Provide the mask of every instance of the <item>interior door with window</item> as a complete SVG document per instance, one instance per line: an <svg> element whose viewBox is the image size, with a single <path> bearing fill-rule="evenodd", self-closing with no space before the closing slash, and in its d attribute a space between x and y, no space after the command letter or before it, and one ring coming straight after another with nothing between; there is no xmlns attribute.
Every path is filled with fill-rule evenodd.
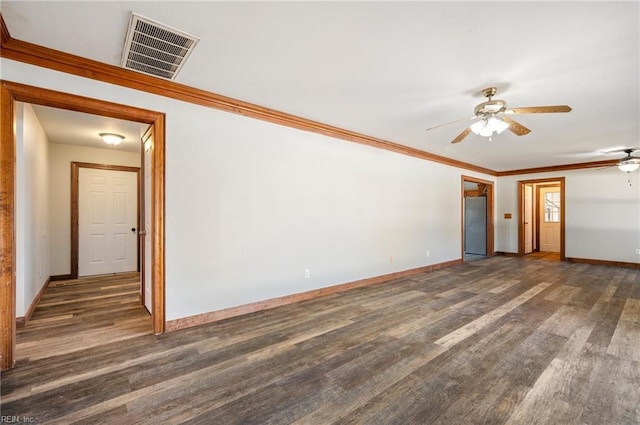
<svg viewBox="0 0 640 425"><path fill-rule="evenodd" d="M540 208L540 251L549 252L560 252L560 245L561 231L560 220L561 218L560 187L541 187L539 200Z"/></svg>

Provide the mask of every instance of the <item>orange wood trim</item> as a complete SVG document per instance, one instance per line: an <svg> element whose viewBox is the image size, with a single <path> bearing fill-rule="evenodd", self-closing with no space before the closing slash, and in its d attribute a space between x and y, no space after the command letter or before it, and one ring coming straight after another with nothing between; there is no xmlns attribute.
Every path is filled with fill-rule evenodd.
<svg viewBox="0 0 640 425"><path fill-rule="evenodd" d="M0 370L6 370L12 368L15 363L15 346L16 328L15 315L16 311L15 262L15 224L14 220L15 206L15 138L13 122L14 118L14 97L8 88L3 85L0 89L0 167L1 171L0 176Z"/></svg>
<svg viewBox="0 0 640 425"><path fill-rule="evenodd" d="M9 42L11 39L10 33L7 26L1 13L0 14L0 40L2 44Z"/></svg>
<svg viewBox="0 0 640 425"><path fill-rule="evenodd" d="M152 256L153 260L152 265L152 327L155 334L165 333L165 232L165 116L163 114L158 116L151 129L153 136L152 183Z"/></svg>
<svg viewBox="0 0 640 425"><path fill-rule="evenodd" d="M2 42L0 52L1 57L100 81L106 82L141 91L250 117L274 123L378 148L426 160L495 176L505 176L600 167L615 165L618 161L612 160L503 171L499 172L472 164L452 159L417 149L321 123L207 91L138 73L111 65L11 38L1 13L0 20L2 24Z"/></svg>
<svg viewBox="0 0 640 425"><path fill-rule="evenodd" d="M519 213L518 222L518 256L524 256L524 188L525 184L554 183L558 183L554 186L559 186L560 188L561 207L560 212L561 219L560 228L561 235L560 248L560 260L562 261L566 260L565 253L565 241L566 233L565 212L566 208L565 195L565 177L558 177L554 178L549 178L525 180L518 181L518 209ZM539 207L538 207L535 215L539 214Z"/></svg>
<svg viewBox="0 0 640 425"><path fill-rule="evenodd" d="M71 274L66 274L64 275L54 275L50 276L49 281L51 282L56 281L71 280L72 278Z"/></svg>
<svg viewBox="0 0 640 425"><path fill-rule="evenodd" d="M584 263L588 264L609 266L618 267L629 268L640 269L640 263L625 262L604 260L591 259L575 258L566 257L564 260L575 263Z"/></svg>
<svg viewBox="0 0 640 425"><path fill-rule="evenodd" d="M0 55L5 58L75 75L113 84L203 106L225 111L286 126L378 148L447 165L491 175L496 175L495 171L377 138L358 133L257 105L181 84L142 74L107 64L8 37L7 41L3 40Z"/></svg>
<svg viewBox="0 0 640 425"><path fill-rule="evenodd" d="M536 190L535 220L536 226L536 244L534 248L534 251L540 252L540 230L542 221L541 212L541 189L546 188L560 188L560 184L541 184L535 186ZM561 235L565 235L562 229L562 215L561 213L560 218ZM561 206L560 211L563 212L564 204L561 197ZM565 239L561 236L561 242Z"/></svg>
<svg viewBox="0 0 640 425"><path fill-rule="evenodd" d="M145 220L146 218L144 209L145 201L145 166L145 143L152 135L153 126L149 126L140 139L140 159L141 171L140 175L141 179L139 186L139 198L138 202L139 208L139 231L145 227ZM139 256L140 278L140 293L139 297L140 303L146 310L146 299L145 290L146 274L151 271L146 270L145 259L145 252L146 248L145 235L139 235Z"/></svg>
<svg viewBox="0 0 640 425"><path fill-rule="evenodd" d="M36 295L29 308L26 312L24 316L16 318L16 327L19 328L26 326L26 324L31 318L35 309L39 303L44 293L48 287L50 282L51 282L51 278L48 278L47 280Z"/></svg>
<svg viewBox="0 0 640 425"><path fill-rule="evenodd" d="M560 228L561 226L560 257L561 262L566 260L565 251L566 229L566 217L565 186L565 179L563 176L560 180L560 189L561 207L560 211L561 219Z"/></svg>
<svg viewBox="0 0 640 425"><path fill-rule="evenodd" d="M500 251L496 251L495 254L497 256L518 257L517 256L519 255L516 253L506 252Z"/></svg>
<svg viewBox="0 0 640 425"><path fill-rule="evenodd" d="M70 245L71 250L70 257L70 271L71 279L78 279L78 266L79 260L78 256L79 250L79 238L78 234L79 230L79 204L79 173L78 168L73 161L70 166L71 168L70 219Z"/></svg>
<svg viewBox="0 0 640 425"><path fill-rule="evenodd" d="M71 263L70 268L71 279L78 279L79 247L79 168L88 168L115 171L135 172L137 177L138 194L140 190L140 167L125 166L79 162L71 162L71 197L70 201L71 231ZM137 227L140 228L140 206L138 202L137 221ZM140 254L138 251L138 266L140 262Z"/></svg>
<svg viewBox="0 0 640 425"><path fill-rule="evenodd" d="M462 198L465 196L464 185L465 181L476 183L484 184L487 189L486 195L487 201L487 237L486 244L487 256L494 256L494 250L495 239L494 230L494 182L473 177L462 175ZM463 259L464 257L464 199L462 199L461 226L462 241L461 242L462 246L461 250Z"/></svg>
<svg viewBox="0 0 640 425"><path fill-rule="evenodd" d="M164 116L164 114L158 112L101 100L76 95L22 84L5 80L0 80L1 84L8 89L13 96L19 101L92 114L150 124L154 124L160 115Z"/></svg>
<svg viewBox="0 0 640 425"><path fill-rule="evenodd" d="M535 213L533 219L535 223L535 237L536 243L533 247L533 251L540 252L540 233L541 219L540 214L541 216L540 205L540 195L541 193L540 186L534 186L535 190ZM548 184L544 186L549 186ZM563 207L563 205L560 206Z"/></svg>
<svg viewBox="0 0 640 425"><path fill-rule="evenodd" d="M165 166L165 115L162 113L104 101L6 81L0 81L0 167L2 171L0 175L0 368L4 370L12 368L15 363L15 331L16 327L15 306L15 225L14 221L15 171L14 101L19 101L151 124L155 131L154 145L157 149L154 155L154 164L152 169L154 218L153 222L154 240L153 261L154 265L153 278L154 303L152 313L153 333L164 333L165 307L164 301L165 279L164 214L165 202L164 198Z"/></svg>
<svg viewBox="0 0 640 425"><path fill-rule="evenodd" d="M256 312L324 296L356 288L378 284L405 277L411 276L460 264L463 262L460 259L450 261L417 268L350 282L271 299L225 309L173 320L167 322L167 331L174 331Z"/></svg>
<svg viewBox="0 0 640 425"><path fill-rule="evenodd" d="M530 168L496 172L495 175L499 177L516 175L563 171L569 170L584 169L603 167L612 166L617 164L619 160L604 160L602 161L597 161L593 162L569 164L553 166Z"/></svg>
<svg viewBox="0 0 640 425"><path fill-rule="evenodd" d="M518 249L517 256L524 256L524 249L525 245L524 240L524 192L525 182L519 181L518 184L518 202L517 206L518 216Z"/></svg>

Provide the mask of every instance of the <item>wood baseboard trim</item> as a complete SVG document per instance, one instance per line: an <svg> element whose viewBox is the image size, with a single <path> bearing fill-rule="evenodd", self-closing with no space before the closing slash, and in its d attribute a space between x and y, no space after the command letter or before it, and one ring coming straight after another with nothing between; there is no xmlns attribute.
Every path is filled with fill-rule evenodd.
<svg viewBox="0 0 640 425"><path fill-rule="evenodd" d="M496 251L493 255L500 256L516 257L519 255L516 253L499 251Z"/></svg>
<svg viewBox="0 0 640 425"><path fill-rule="evenodd" d="M66 274L62 275L54 275L50 276L49 281L49 282L56 281L70 280L72 279L72 275L70 274Z"/></svg>
<svg viewBox="0 0 640 425"><path fill-rule="evenodd" d="M21 328L25 327L27 322L29 321L41 299L42 296L52 280L50 276L46 281L39 291L34 299L31 304L28 310L26 311L25 316L16 318L16 327Z"/></svg>
<svg viewBox="0 0 640 425"><path fill-rule="evenodd" d="M627 268L640 269L640 263L622 262L618 261L602 260L592 259L576 258L566 257L565 261L569 262L578 263L582 263L595 265L599 265L619 267Z"/></svg>
<svg viewBox="0 0 640 425"><path fill-rule="evenodd" d="M458 259L450 261L369 278L359 280L285 296L252 303L239 306L168 321L166 322L165 329L169 332L214 322L234 317L269 309L324 296L356 288L378 284L401 278L462 264L462 259Z"/></svg>

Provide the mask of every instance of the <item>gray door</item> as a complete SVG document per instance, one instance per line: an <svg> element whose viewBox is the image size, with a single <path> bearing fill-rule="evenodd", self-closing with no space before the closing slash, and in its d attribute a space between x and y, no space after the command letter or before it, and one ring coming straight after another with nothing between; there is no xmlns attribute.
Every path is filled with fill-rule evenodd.
<svg viewBox="0 0 640 425"><path fill-rule="evenodd" d="M486 206L486 197L465 197L465 215L464 219L465 227L465 245L464 249L465 253L473 254L486 255Z"/></svg>

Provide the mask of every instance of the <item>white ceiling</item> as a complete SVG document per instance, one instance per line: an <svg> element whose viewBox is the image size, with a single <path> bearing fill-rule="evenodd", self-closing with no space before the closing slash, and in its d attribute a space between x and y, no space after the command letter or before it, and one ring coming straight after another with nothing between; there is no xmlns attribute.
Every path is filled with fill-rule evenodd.
<svg viewBox="0 0 640 425"><path fill-rule="evenodd" d="M499 171L608 159L623 155L602 155L600 151L640 146L640 4L636 1L610 2L480 2L113 2L2 2L1 10L12 37L118 66L128 23L132 11L202 38L177 78L177 82ZM508 132L494 137L492 142L473 134L454 146L450 142L466 125L463 121L426 132L426 128L473 115L473 107L484 100L480 91L486 86L498 86L497 99L504 99L510 107L568 104L574 109L571 113L518 115L513 117L533 131L522 138Z"/></svg>
<svg viewBox="0 0 640 425"><path fill-rule="evenodd" d="M149 125L140 123L60 109L37 105L32 105L37 117L45 132L50 143L55 143L85 146L97 148L136 152L140 151L141 137ZM108 145L100 138L99 133L113 133L126 137L118 146Z"/></svg>

